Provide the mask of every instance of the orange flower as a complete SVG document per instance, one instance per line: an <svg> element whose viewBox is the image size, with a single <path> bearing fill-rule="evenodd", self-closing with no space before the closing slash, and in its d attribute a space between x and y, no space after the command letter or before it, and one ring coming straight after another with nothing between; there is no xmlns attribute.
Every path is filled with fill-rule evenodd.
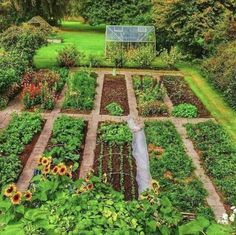
<svg viewBox="0 0 236 235"><path fill-rule="evenodd" d="M93 190L94 187L93 184L88 184L87 186L87 190Z"/></svg>
<svg viewBox="0 0 236 235"><path fill-rule="evenodd" d="M11 198L11 200L12 204L17 205L21 203L22 195L22 193L20 192L16 192Z"/></svg>
<svg viewBox="0 0 236 235"><path fill-rule="evenodd" d="M8 186L9 187L5 189L4 194L6 197L11 197L16 190L16 188L15 184L12 184Z"/></svg>
<svg viewBox="0 0 236 235"><path fill-rule="evenodd" d="M50 166L46 166L43 170L43 172L42 173L46 175L47 174L49 174L50 170Z"/></svg>
<svg viewBox="0 0 236 235"><path fill-rule="evenodd" d="M26 201L31 201L32 197L32 193L29 191L28 190L25 194Z"/></svg>
<svg viewBox="0 0 236 235"><path fill-rule="evenodd" d="M38 161L39 164L42 164L43 157L40 157Z"/></svg>
<svg viewBox="0 0 236 235"><path fill-rule="evenodd" d="M59 167L59 175L65 175L67 173L67 169L65 165L63 165Z"/></svg>
<svg viewBox="0 0 236 235"><path fill-rule="evenodd" d="M58 173L59 169L59 167L57 166L55 166L52 171L52 174L55 175Z"/></svg>

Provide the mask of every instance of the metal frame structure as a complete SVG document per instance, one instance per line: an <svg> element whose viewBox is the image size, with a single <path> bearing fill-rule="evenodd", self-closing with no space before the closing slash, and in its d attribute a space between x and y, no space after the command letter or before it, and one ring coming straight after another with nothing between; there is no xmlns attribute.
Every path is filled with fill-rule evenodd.
<svg viewBox="0 0 236 235"><path fill-rule="evenodd" d="M156 49L156 42L155 27L153 26L129 26L111 25L107 25L106 28L105 49L105 53L107 56L107 52L109 48L109 44L111 43L113 44L117 43L121 46L122 50L128 50L131 48L137 48L144 45L150 45L151 48L153 48L153 53L155 53Z"/></svg>

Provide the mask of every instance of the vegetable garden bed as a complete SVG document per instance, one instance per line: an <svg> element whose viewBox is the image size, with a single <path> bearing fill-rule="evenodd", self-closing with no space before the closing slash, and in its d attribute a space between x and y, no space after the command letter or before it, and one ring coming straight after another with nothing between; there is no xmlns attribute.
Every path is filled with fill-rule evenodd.
<svg viewBox="0 0 236 235"><path fill-rule="evenodd" d="M106 115L110 114L107 109L107 106L115 102L116 103L123 109L123 115L127 115L129 114L129 110L128 99L126 83L124 75L118 75L114 76L111 74L105 74L104 82L103 87L101 104L101 108L100 112L102 115Z"/></svg>
<svg viewBox="0 0 236 235"><path fill-rule="evenodd" d="M162 76L161 80L163 83L172 102L174 106L177 106L181 104L190 104L195 105L198 111L198 117L203 117L201 118L210 117L210 115L209 111L208 111L200 100L191 89L186 82L183 77L175 76Z"/></svg>
<svg viewBox="0 0 236 235"><path fill-rule="evenodd" d="M101 178L107 178L107 181L112 184L114 189L123 193L126 200L131 200L137 198L138 194L137 192L136 173L136 164L134 159L132 156L132 146L131 148L132 135L127 125L123 123L100 123L99 126L97 140L97 146L95 152L95 156L94 167L95 173Z"/></svg>
<svg viewBox="0 0 236 235"><path fill-rule="evenodd" d="M75 179L79 178L80 165L81 165L83 158L83 153L85 142L87 130L88 123L81 118L77 119L72 117L64 116L60 116L54 123L53 127L52 134L49 140L48 145L43 156L52 158L53 165L56 165L62 163L69 167L72 167L73 178Z"/></svg>
<svg viewBox="0 0 236 235"><path fill-rule="evenodd" d="M236 149L228 135L220 125L210 121L201 123L195 125L191 124L186 125L188 136L193 140L195 147L198 151L201 157L202 162L205 169L209 176L211 177L217 188L225 204L226 209L230 209L227 204L236 205L236 196L235 192L236 188Z"/></svg>
<svg viewBox="0 0 236 235"><path fill-rule="evenodd" d="M172 123L168 121L164 122L158 121L149 121L145 123L145 131L147 140L150 159L150 168L152 177L160 183L160 196L167 196L175 207L182 212L191 212L211 217L212 215L211 209L207 206L206 201L207 193L199 179L197 179L193 172L194 168L191 159L186 153L180 136Z"/></svg>
<svg viewBox="0 0 236 235"><path fill-rule="evenodd" d="M42 130L44 122L40 115L36 114L24 113L20 115L14 114L14 115L7 128L1 133L0 138L0 165L1 169L0 180L0 186L4 185L11 182L15 182L19 176L22 170L26 164L28 159L30 155L33 150L39 136L39 132Z"/></svg>
<svg viewBox="0 0 236 235"><path fill-rule="evenodd" d="M159 81L151 76L145 75L134 75L132 80L133 82L133 86L135 93L137 101L138 109L140 115L145 116L168 116L168 108L164 102L165 91L164 90L161 85Z"/></svg>
<svg viewBox="0 0 236 235"><path fill-rule="evenodd" d="M64 101L62 107L62 112L69 113L74 113L87 114L91 113L92 110L94 106L94 101L96 93L97 78L97 74L93 73L89 70L82 70L72 75L71 76L67 81L67 92L66 92Z"/></svg>

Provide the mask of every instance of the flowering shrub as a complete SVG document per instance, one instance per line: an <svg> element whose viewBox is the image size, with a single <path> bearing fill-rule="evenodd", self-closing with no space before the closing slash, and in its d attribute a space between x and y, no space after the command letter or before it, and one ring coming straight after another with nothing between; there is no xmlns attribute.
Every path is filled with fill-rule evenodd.
<svg viewBox="0 0 236 235"><path fill-rule="evenodd" d="M74 46L67 46L65 47L59 51L58 58L58 62L60 67L67 67L65 68L73 67L80 64L80 60L83 58L83 54L77 50L78 49Z"/></svg>
<svg viewBox="0 0 236 235"><path fill-rule="evenodd" d="M24 76L22 83L22 99L24 104L27 109L37 106L41 107L43 109L53 109L57 97L59 92L63 87L64 83L64 81L60 79L60 75L57 73L53 71L41 71L37 72L27 72Z"/></svg>

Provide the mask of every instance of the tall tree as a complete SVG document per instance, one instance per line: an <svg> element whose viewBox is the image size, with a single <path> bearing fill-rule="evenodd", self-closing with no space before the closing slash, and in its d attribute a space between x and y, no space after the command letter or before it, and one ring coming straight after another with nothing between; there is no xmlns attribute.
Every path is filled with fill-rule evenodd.
<svg viewBox="0 0 236 235"><path fill-rule="evenodd" d="M94 25L97 24L140 24L144 25L152 23L151 13L152 9L152 4L151 0L95 0L97 1L91 0L71 0L71 14L75 15L79 15L83 17L89 23Z"/></svg>

